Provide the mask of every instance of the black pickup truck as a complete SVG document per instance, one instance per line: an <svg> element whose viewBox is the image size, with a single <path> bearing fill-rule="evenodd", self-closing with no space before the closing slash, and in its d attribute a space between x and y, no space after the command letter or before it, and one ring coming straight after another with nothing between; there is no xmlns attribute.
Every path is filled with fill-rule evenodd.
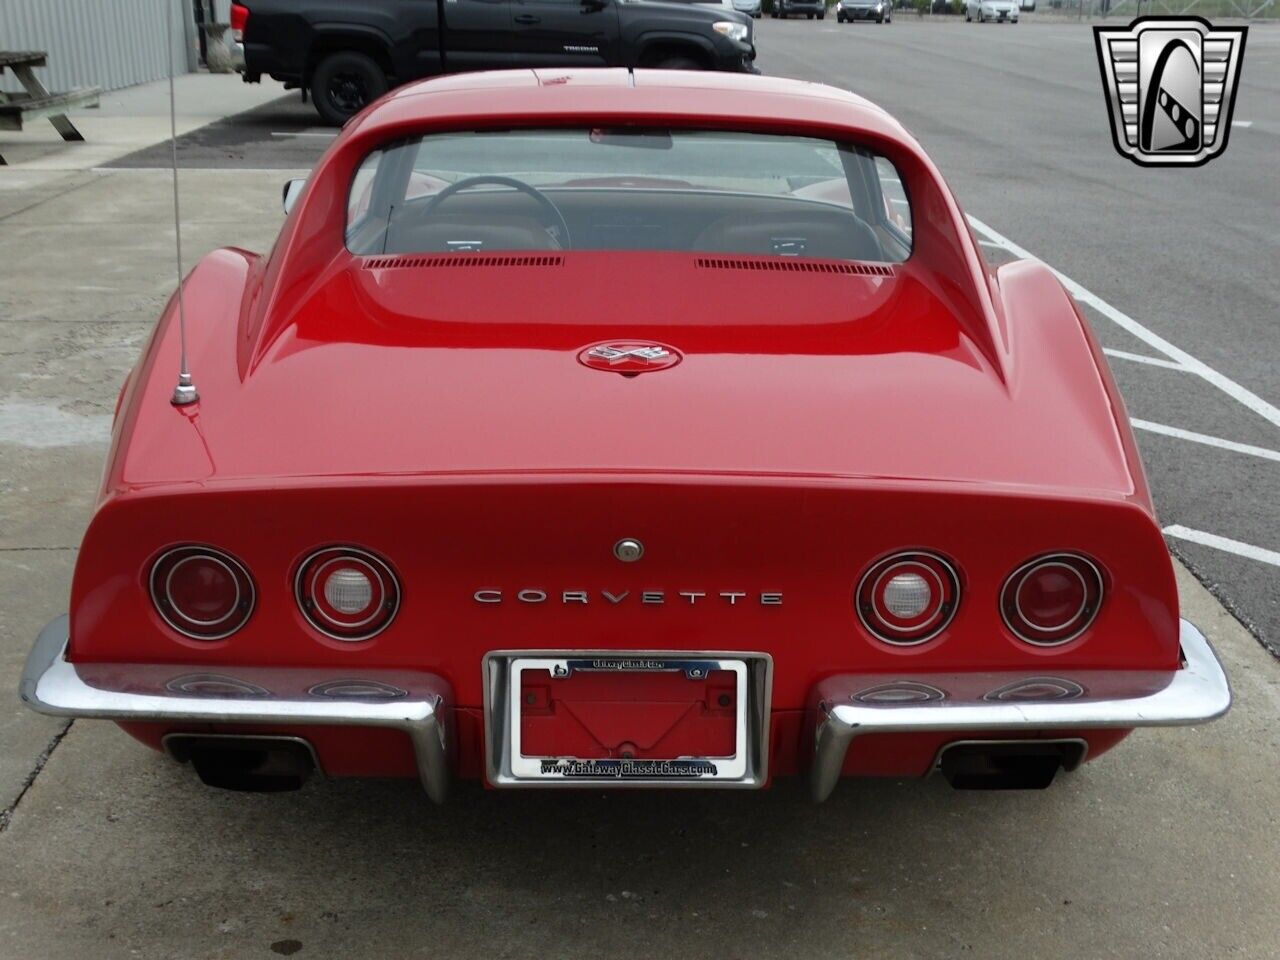
<svg viewBox="0 0 1280 960"><path fill-rule="evenodd" d="M244 0L231 5L231 25L245 82L257 82L265 74L308 92L324 121L339 124L391 87L418 78L452 72L519 67L641 66L674 69L754 70L753 20L727 7L655 0Z"/></svg>

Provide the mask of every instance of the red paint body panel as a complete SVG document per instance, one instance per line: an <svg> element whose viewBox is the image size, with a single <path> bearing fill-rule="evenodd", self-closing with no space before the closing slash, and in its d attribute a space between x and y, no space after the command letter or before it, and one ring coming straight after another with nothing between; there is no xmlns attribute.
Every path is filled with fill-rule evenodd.
<svg viewBox="0 0 1280 960"><path fill-rule="evenodd" d="M401 88L350 122L318 165L269 258L229 249L208 255L185 284L191 361L201 400L187 409L169 405L179 348L173 303L125 387L98 509L83 542L73 585L71 655L77 661L397 667L439 672L456 691L461 775L479 775L483 765L481 657L499 649L740 650L773 656L773 773L792 774L802 765L806 694L828 674L1072 668L1169 671L1179 662L1175 580L1121 403L1099 351L1067 293L1043 265L1022 262L989 272L955 201L921 148L893 119L858 97L812 84L739 77L615 71L544 74L524 72L455 76ZM343 246L347 185L365 154L386 141L432 130L563 124L694 126L813 134L866 144L895 162L913 204L914 254L888 276L701 267L695 254L564 251L557 266L375 268ZM209 542L243 560L257 582L258 604L247 626L223 642L186 641L165 627L147 598L146 570L166 546ZM403 584L403 604L391 628L368 642L339 643L309 629L293 601L292 579L301 560L318 545L355 543L389 560ZM859 574L877 557L910 547L945 555L961 573L961 609L943 635L917 647L889 647L860 627L851 600ZM997 600L1004 577L1030 557L1059 549L1086 552L1104 569L1108 596L1092 629L1064 646L1038 650L1016 640L1001 623ZM412 775L412 755L394 733L309 730L329 773ZM670 368L630 379L577 362L584 347L607 340L669 343L683 358ZM938 736L860 742L847 772L920 774L937 752ZM619 565L609 547L623 535L644 540L643 562ZM546 590L548 603L520 603L519 589ZM503 590L503 604L477 604L478 589ZM1124 734L1089 734L1094 755ZM665 590L663 605L640 605L640 592ZM588 591L588 604L557 602L564 591ZM161 729L130 724L130 732L154 743ZM782 592L782 605L760 604L760 592Z"/></svg>

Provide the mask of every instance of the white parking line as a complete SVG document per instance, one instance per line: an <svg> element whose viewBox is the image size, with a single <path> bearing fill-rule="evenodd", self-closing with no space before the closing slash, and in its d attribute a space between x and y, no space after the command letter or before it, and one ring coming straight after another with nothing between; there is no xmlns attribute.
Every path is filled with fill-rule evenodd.
<svg viewBox="0 0 1280 960"><path fill-rule="evenodd" d="M1280 428L1280 409L1176 346L1103 300L1061 272L1049 266L1076 300L1089 306L1190 372L1198 375L1240 403ZM1039 260L1028 251L970 215L969 220L973 227L1018 257Z"/></svg>
<svg viewBox="0 0 1280 960"><path fill-rule="evenodd" d="M1164 528L1163 533L1167 536L1195 543L1280 567L1280 553L1224 537L1174 524Z"/></svg>
<svg viewBox="0 0 1280 960"><path fill-rule="evenodd" d="M1112 348L1102 348L1106 355L1120 359L1187 372L1187 368L1181 364L1176 362L1146 355L1138 354Z"/></svg>
<svg viewBox="0 0 1280 960"><path fill-rule="evenodd" d="M1253 124L1253 121L1233 120L1232 123L1232 127L1250 128Z"/></svg>
<svg viewBox="0 0 1280 960"><path fill-rule="evenodd" d="M1162 366L1197 374L1242 404L1280 427L1280 410L1132 319L1050 265L1046 263L1076 300L1089 306L1170 359L1164 360L1107 348L1103 352L1122 359ZM1280 567L1280 553L1228 538L1173 523L1162 530L1166 536L1193 542L1250 559ZM1130 418L1134 428L1226 450L1280 462L1280 451L1232 441L1149 421ZM1002 248L1018 257L1037 260L1031 253L970 215L971 226Z"/></svg>
<svg viewBox="0 0 1280 960"><path fill-rule="evenodd" d="M298 131L296 132L272 132L270 136L278 138L314 138L335 139L338 133L334 132L318 131L313 132L309 131Z"/></svg>
<svg viewBox="0 0 1280 960"><path fill-rule="evenodd" d="M1167 425L1139 419L1131 418L1129 423L1137 429L1215 447L1226 450L1280 462L1280 451L1232 441Z"/></svg>

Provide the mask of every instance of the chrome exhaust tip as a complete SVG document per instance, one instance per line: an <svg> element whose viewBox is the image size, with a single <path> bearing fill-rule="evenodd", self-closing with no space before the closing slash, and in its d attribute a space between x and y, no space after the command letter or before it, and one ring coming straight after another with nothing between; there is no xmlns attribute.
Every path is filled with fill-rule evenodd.
<svg viewBox="0 0 1280 960"><path fill-rule="evenodd" d="M176 761L191 764L201 781L208 786L243 792L281 792L298 790L320 765L310 742L297 737L262 735L171 733L161 739L165 752Z"/></svg>
<svg viewBox="0 0 1280 960"><path fill-rule="evenodd" d="M943 747L939 753L935 766L954 789L985 790L1045 789L1051 784L1060 770L1073 771L1084 761L1088 743L1080 739L1046 740L1024 739L1020 740L992 741L971 740L954 742Z"/></svg>

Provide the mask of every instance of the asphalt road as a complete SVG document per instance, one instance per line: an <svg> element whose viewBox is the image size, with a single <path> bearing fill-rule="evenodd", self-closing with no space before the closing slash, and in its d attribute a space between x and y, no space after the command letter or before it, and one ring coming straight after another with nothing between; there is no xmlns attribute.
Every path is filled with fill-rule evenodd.
<svg viewBox="0 0 1280 960"><path fill-rule="evenodd" d="M1280 121L1280 24L1254 25L1248 38L1233 127L1226 154L1198 169L1158 170L1138 167L1114 152L1089 25L1062 23L964 25L949 17L937 23L903 15L893 24L758 20L759 64L764 72L833 84L861 93L897 116L930 151L969 214L1016 247L1046 261L1114 309L1085 308L1121 386L1131 416L1144 426L1138 436L1163 526L1190 530L1169 538L1170 547L1261 641L1280 656L1280 355ZM179 142L183 167L301 168L313 164L333 135L299 99L290 98L194 132ZM168 166L167 145L119 161L119 166ZM1203 364L1213 381L1155 346L1146 330ZM1015 255L981 231L989 257L998 263ZM1201 534L1236 542L1225 549L1186 539Z"/></svg>

